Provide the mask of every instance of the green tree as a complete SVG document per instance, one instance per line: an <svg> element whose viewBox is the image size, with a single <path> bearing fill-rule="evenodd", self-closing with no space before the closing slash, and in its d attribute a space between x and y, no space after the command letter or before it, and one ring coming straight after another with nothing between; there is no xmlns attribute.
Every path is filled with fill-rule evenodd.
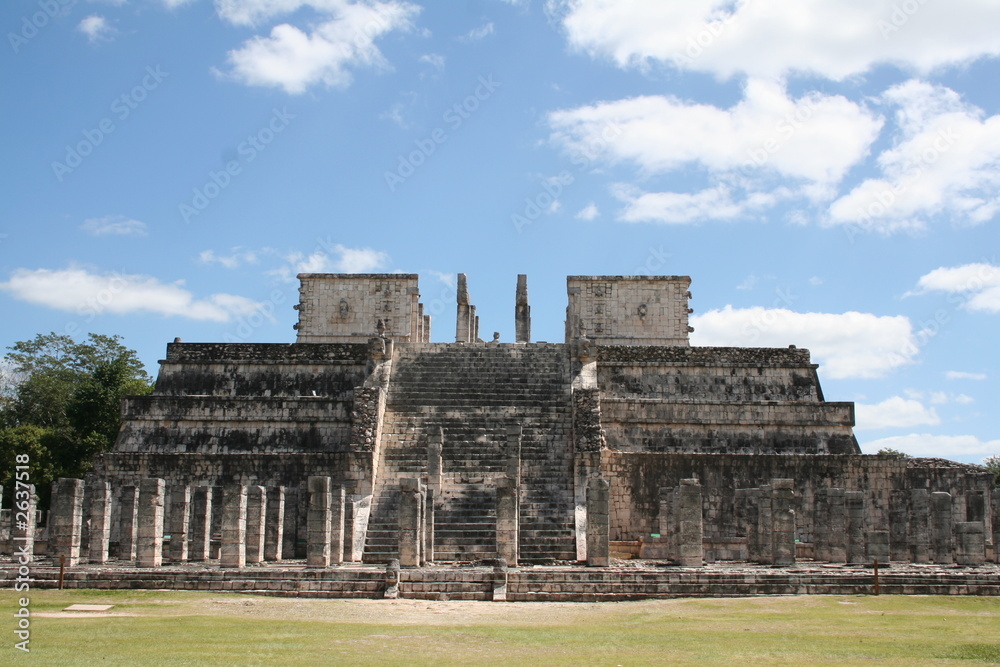
<svg viewBox="0 0 1000 667"><path fill-rule="evenodd" d="M910 455L902 451L891 448L886 447L881 449L877 452L877 456L878 455L890 456L898 458L912 458Z"/></svg>
<svg viewBox="0 0 1000 667"><path fill-rule="evenodd" d="M81 461L88 461L97 454L111 449L114 443L121 424L120 413L121 400L124 396L149 394L151 386L147 380L134 377L134 371L123 356L108 361L100 361L94 370L76 385L67 405L66 412L69 423L77 437L77 450L74 454L74 458Z"/></svg>
<svg viewBox="0 0 1000 667"><path fill-rule="evenodd" d="M31 480L39 489L41 502L47 502L47 489L52 480L60 476L78 477L89 471L94 456L111 448L120 427L120 406L122 397L130 394L147 395L152 389L150 379L134 351L121 344L121 337L89 334L85 341L78 343L68 336L52 333L37 335L33 340L14 343L0 366L0 463L5 464L0 473L0 482L7 488L13 465L13 457L20 452L31 457Z"/></svg>
<svg viewBox="0 0 1000 667"><path fill-rule="evenodd" d="M983 459L982 464L988 469L994 473L995 479L995 484L1000 488L1000 455L993 455Z"/></svg>

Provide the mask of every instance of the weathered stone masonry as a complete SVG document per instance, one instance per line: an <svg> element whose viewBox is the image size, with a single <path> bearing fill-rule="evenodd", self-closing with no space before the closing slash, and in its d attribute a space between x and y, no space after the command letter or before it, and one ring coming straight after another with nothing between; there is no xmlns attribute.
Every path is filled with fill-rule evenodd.
<svg viewBox="0 0 1000 667"><path fill-rule="evenodd" d="M989 474L979 468L941 460L862 456L853 433L854 404L826 401L807 349L690 347L689 277L570 276L565 343L532 343L526 276L517 276L514 343L482 342L466 276L461 274L455 343L430 343L430 318L423 313L415 274L303 274L295 344L170 343L152 395L125 399L122 428L113 452L98 457L87 487L58 484L51 521L54 550L78 559L115 557L153 568L167 561L218 559L231 568L305 557L314 569L362 559L369 563L504 560L509 564L574 560L605 566L614 543L641 543L645 554L690 567L717 560L748 560L784 566L804 557L863 565L879 560L973 564L995 558L994 533L998 501ZM506 592L506 570L497 566L493 587ZM91 521L80 545L83 507Z"/></svg>

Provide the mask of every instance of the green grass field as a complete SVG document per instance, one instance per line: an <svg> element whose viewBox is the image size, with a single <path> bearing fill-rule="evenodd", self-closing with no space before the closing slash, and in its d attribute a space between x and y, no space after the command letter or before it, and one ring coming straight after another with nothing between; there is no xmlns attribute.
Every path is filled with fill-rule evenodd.
<svg viewBox="0 0 1000 667"><path fill-rule="evenodd" d="M450 665L561 665L828 664L945 665L1000 664L1000 599L963 597L841 596L731 599L697 599L596 604L314 600L159 591L31 591L31 653L14 650L13 617L19 595L8 590L0 593L8 623L0 664L69 665ZM69 617L60 610L73 603L114 604L109 616Z"/></svg>

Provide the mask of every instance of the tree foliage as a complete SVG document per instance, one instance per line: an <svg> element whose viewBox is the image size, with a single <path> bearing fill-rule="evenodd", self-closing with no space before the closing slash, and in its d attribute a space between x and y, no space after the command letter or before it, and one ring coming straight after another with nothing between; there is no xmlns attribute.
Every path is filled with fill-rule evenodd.
<svg viewBox="0 0 1000 667"><path fill-rule="evenodd" d="M1000 488L1000 455L993 455L983 459L982 464L988 469L994 473L995 483Z"/></svg>
<svg viewBox="0 0 1000 667"><path fill-rule="evenodd" d="M886 447L881 449L877 453L877 455L890 456L898 458L912 458L910 455L902 451L891 448Z"/></svg>
<svg viewBox="0 0 1000 667"><path fill-rule="evenodd" d="M51 333L38 335L32 340L18 342L11 346L0 368L0 465L0 482L6 489L14 468L14 456L25 453L30 456L31 480L39 489L42 502L46 502L48 485L57 477L80 477L89 470L94 456L112 448L120 426L120 404L123 396L149 394L152 389L151 381L134 351L122 345L120 337L89 333L85 341L78 343L68 336Z"/></svg>

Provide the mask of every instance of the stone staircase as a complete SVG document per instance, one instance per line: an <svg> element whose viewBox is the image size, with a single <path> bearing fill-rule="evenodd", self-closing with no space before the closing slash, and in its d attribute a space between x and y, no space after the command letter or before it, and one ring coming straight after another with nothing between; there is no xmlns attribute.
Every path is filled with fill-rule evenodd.
<svg viewBox="0 0 1000 667"><path fill-rule="evenodd" d="M508 426L522 425L521 466L521 559L526 561L575 560L569 356L564 345L430 344L402 344L396 348L381 437L381 452L364 555L365 562L384 562L397 556L399 480L405 477L427 478L428 440L441 429L443 434L441 490L435 501L435 561L473 561L497 557L494 479L506 473L505 446Z"/></svg>

